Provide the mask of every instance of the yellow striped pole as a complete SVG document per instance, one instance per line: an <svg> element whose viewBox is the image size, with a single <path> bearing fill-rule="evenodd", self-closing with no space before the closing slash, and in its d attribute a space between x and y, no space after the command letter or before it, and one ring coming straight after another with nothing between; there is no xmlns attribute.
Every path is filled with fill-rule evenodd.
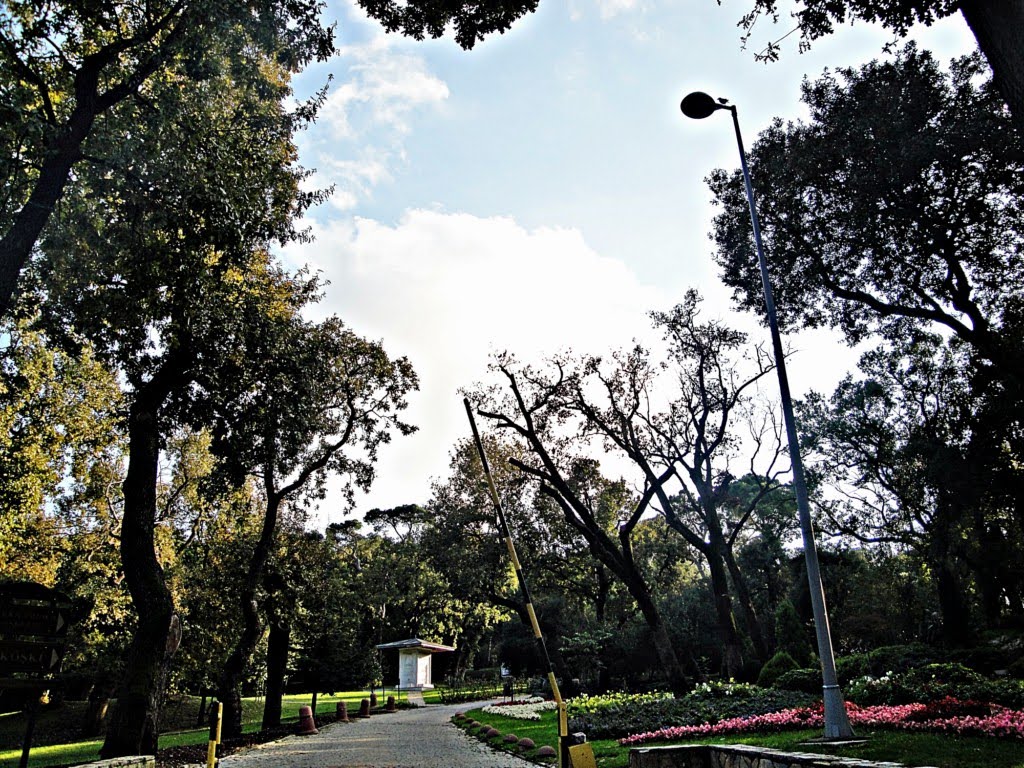
<svg viewBox="0 0 1024 768"><path fill-rule="evenodd" d="M219 763L217 756L217 747L221 741L221 729L223 705L220 701L211 705L211 710L210 727L206 768L215 768Z"/></svg>
<svg viewBox="0 0 1024 768"><path fill-rule="evenodd" d="M558 764L560 768L570 768L566 705L561 696L552 664L536 615L526 580L515 548L510 529L493 480L489 465L468 398L464 398L464 404L471 427L475 444L482 464L490 497L503 533L510 560L513 566L531 625L535 640L548 669L548 680L556 703L558 714L558 737L559 741Z"/></svg>

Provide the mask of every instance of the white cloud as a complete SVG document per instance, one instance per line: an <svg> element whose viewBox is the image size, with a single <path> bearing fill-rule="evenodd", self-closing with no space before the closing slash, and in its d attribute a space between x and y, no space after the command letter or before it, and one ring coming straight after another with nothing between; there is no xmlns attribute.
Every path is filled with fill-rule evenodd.
<svg viewBox="0 0 1024 768"><path fill-rule="evenodd" d="M448 86L431 72L422 56L398 50L382 33L367 43L342 48L336 58L337 63L348 68L339 78L342 82L329 90L315 126L298 138L302 164L317 169L316 183L321 186L333 184L336 188L334 207L348 211L371 194L374 187L392 178L392 171L402 162L404 155L404 138L412 131L411 120L418 111L436 108L449 97Z"/></svg>
<svg viewBox="0 0 1024 768"><path fill-rule="evenodd" d="M602 256L589 247L578 230L559 228L526 229L509 217L482 218L467 214L414 209L394 227L365 218L313 227L318 239L310 246L294 247L288 257L321 270L330 282L321 310L340 314L358 333L383 340L390 354L409 356L421 379L421 391L414 397L408 416L421 430L411 438L401 438L381 453L377 486L359 510L427 500L430 478L447 475L448 452L456 440L469 434L458 390L486 377L489 353L509 349L528 362L563 349L597 352L628 344L634 338L652 335L646 313L670 304L655 288L641 285L624 263Z"/></svg>
<svg viewBox="0 0 1024 768"><path fill-rule="evenodd" d="M633 10L639 7L639 0L596 0L597 5L602 19L608 19Z"/></svg>
<svg viewBox="0 0 1024 768"><path fill-rule="evenodd" d="M407 117L415 108L442 103L450 94L445 83L428 71L425 61L421 56L396 50L386 37L380 36L365 44L341 48L338 60L349 63L347 81L329 93L323 108L323 116L330 124L330 131L335 139L350 138L359 133L353 128L352 113L360 110L366 113L363 117L374 131L383 128L405 133L409 130Z"/></svg>

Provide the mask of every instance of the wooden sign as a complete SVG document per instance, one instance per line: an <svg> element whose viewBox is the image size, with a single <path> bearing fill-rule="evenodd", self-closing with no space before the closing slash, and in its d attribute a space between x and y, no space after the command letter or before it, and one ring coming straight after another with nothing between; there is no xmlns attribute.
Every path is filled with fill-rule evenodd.
<svg viewBox="0 0 1024 768"><path fill-rule="evenodd" d="M59 672L64 653L71 604L67 597L60 593L38 584L27 582L0 584L0 687L35 679L40 681Z"/></svg>

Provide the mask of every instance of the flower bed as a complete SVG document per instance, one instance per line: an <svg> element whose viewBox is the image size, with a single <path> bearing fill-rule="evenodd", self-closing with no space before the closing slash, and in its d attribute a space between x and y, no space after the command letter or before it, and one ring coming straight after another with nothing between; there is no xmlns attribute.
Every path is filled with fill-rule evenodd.
<svg viewBox="0 0 1024 768"><path fill-rule="evenodd" d="M819 697L803 693L770 689L744 684L700 684L691 693L677 699L668 694L615 694L598 697L578 697L569 701L570 731L582 731L592 740L624 737L669 726L694 726L726 719L769 713L791 708L811 706Z"/></svg>
<svg viewBox="0 0 1024 768"><path fill-rule="evenodd" d="M514 704L508 703L496 704L485 707L481 710L487 714L497 715L520 720L540 720L540 712L555 709L558 705L553 701L546 701L537 697L532 697L527 702Z"/></svg>
<svg viewBox="0 0 1024 768"><path fill-rule="evenodd" d="M847 702L847 712L852 725L876 728L944 733L954 735L988 736L1024 739L1024 711L1007 709L998 705L986 705L971 701L964 702L948 697L939 702L930 704L880 705L863 707ZM708 723L670 727L636 734L620 739L619 743L625 747L652 742L742 733L817 728L824 726L823 710L820 703L814 707L801 707L765 714L725 719L713 724Z"/></svg>

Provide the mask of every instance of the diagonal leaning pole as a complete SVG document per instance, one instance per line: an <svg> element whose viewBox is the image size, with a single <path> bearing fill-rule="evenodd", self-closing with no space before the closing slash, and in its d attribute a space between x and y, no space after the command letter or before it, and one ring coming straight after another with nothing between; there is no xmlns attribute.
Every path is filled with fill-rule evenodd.
<svg viewBox="0 0 1024 768"><path fill-rule="evenodd" d="M525 577L514 544L504 511L497 493L489 465L477 427L470 403L468 398L464 398L464 404L471 427L475 444L483 467L489 494L499 522L527 611L536 643L547 667L548 680L557 706L558 716L558 737L559 741L558 760L559 768L570 768L569 746L566 704L561 696L552 664L536 615Z"/></svg>

